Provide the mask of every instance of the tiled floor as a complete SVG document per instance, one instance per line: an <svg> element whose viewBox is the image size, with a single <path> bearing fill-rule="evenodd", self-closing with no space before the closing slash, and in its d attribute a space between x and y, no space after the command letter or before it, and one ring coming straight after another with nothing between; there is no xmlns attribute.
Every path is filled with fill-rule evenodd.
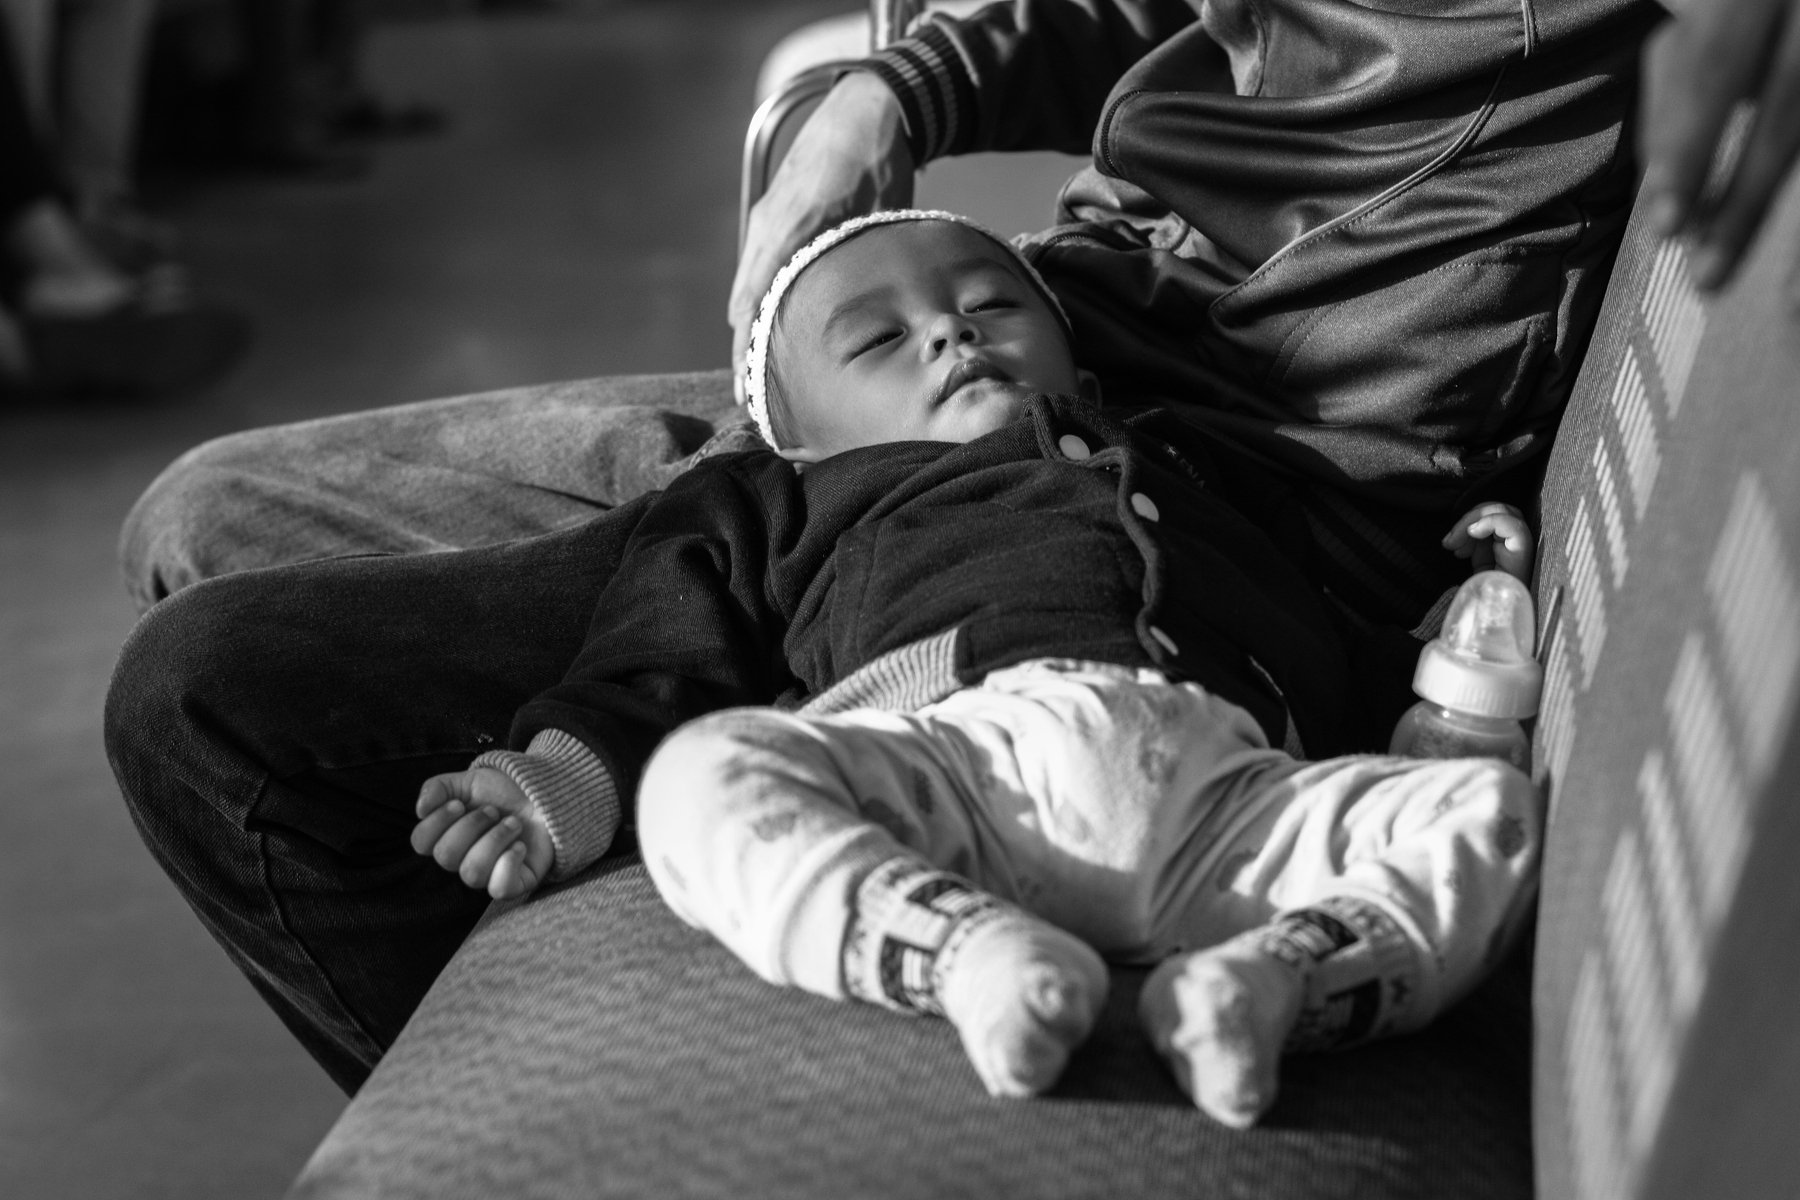
<svg viewBox="0 0 1800 1200"><path fill-rule="evenodd" d="M0 1193L11 1200L279 1196L343 1102L226 963L138 844L103 760L98 720L110 665L133 620L111 563L115 531L130 502L161 466L198 439L256 424L557 377L724 366L730 345L722 311L734 254L737 141L749 112L754 66L782 32L850 0L571 0L544 10L385 25L371 44L371 74L389 94L441 104L453 121L441 137L380 148L370 177L347 185L242 178L190 182L164 209L182 225L199 277L255 317L261 336L251 361L215 393L174 404L0 412L0 949Z"/></svg>

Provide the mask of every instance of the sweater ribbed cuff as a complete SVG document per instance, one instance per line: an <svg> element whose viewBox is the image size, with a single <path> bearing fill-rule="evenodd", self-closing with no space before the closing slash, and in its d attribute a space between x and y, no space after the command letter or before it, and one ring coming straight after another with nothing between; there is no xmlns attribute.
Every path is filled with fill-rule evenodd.
<svg viewBox="0 0 1800 1200"><path fill-rule="evenodd" d="M971 70L947 32L929 22L920 25L912 35L864 60L859 66L873 72L894 91L900 102L915 164L921 165L934 158L967 152L972 146L976 125L976 94Z"/></svg>
<svg viewBox="0 0 1800 1200"><path fill-rule="evenodd" d="M621 823L621 807L615 782L601 761L578 739L562 730L546 729L536 733L525 752L494 750L481 754L472 765L497 769L518 785L544 818L554 849L555 857L548 879L554 881L569 878L597 860L609 847Z"/></svg>

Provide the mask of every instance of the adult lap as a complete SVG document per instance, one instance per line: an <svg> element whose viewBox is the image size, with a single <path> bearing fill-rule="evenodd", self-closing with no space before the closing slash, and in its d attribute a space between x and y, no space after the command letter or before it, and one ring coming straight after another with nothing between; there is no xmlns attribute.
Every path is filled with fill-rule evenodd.
<svg viewBox="0 0 1800 1200"><path fill-rule="evenodd" d="M128 589L141 609L199 580L256 568L344 555L428 552L482 546L572 525L666 482L732 410L729 382L722 372L610 377L404 405L246 431L210 441L178 459L153 483L128 516L121 537L121 558Z"/></svg>

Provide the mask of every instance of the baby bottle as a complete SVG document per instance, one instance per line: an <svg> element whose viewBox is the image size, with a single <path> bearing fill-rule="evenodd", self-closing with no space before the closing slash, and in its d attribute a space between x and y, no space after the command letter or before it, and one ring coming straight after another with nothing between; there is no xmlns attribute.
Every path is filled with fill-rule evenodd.
<svg viewBox="0 0 1800 1200"><path fill-rule="evenodd" d="M1524 584L1504 571L1490 570L1475 574L1463 584L1452 601L1439 636L1421 651L1413 681L1414 692L1422 698L1397 723L1389 752L1425 759L1491 755L1528 770L1530 743L1519 721L1536 713L1541 689L1542 671L1533 654L1535 619L1532 598Z"/></svg>

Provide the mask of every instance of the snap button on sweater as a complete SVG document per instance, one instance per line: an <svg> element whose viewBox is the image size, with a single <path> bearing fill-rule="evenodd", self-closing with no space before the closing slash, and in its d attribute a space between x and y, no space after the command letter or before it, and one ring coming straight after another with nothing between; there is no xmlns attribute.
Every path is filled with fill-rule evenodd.
<svg viewBox="0 0 1800 1200"><path fill-rule="evenodd" d="M1136 492L1131 495L1130 500L1131 507L1139 516L1148 521L1155 522L1160 519L1160 512L1155 503L1144 492Z"/></svg>
<svg viewBox="0 0 1800 1200"><path fill-rule="evenodd" d="M1058 442L1058 447L1067 458L1073 461L1082 461L1092 457L1092 451L1086 442L1078 436L1073 434L1062 435Z"/></svg>

